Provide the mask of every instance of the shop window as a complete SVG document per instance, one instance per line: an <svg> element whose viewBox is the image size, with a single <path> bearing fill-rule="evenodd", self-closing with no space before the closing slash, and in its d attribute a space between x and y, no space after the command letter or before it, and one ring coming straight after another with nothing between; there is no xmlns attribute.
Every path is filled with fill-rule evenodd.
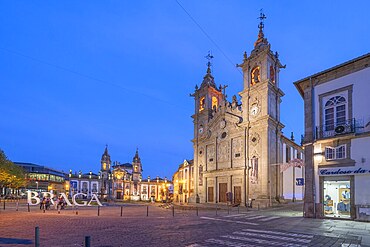
<svg viewBox="0 0 370 247"><path fill-rule="evenodd" d="M323 201L324 211L324 216L328 217L349 218L351 213L351 207L350 202L351 194L350 181L324 181L323 195L324 195Z"/></svg>
<svg viewBox="0 0 370 247"><path fill-rule="evenodd" d="M341 145L337 147L325 147L325 156L326 160L331 160L342 159L346 158L346 145Z"/></svg>
<svg viewBox="0 0 370 247"><path fill-rule="evenodd" d="M325 104L324 114L325 120L325 131L329 131L334 130L337 125L340 125L345 123L346 119L346 108L347 102L345 98L341 96L337 96L330 98Z"/></svg>

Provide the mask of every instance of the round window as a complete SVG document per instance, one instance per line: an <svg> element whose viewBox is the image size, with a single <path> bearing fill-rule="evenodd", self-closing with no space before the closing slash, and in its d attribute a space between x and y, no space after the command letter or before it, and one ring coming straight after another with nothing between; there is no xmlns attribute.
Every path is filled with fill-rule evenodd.
<svg viewBox="0 0 370 247"><path fill-rule="evenodd" d="M226 138L227 134L228 133L224 132L221 134L221 138L223 139Z"/></svg>

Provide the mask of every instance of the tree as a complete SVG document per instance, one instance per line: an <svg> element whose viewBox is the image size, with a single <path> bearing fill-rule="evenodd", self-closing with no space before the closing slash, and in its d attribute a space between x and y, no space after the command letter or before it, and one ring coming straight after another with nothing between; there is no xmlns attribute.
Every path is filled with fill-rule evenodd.
<svg viewBox="0 0 370 247"><path fill-rule="evenodd" d="M8 159L3 150L0 149L0 188L17 188L22 187L26 185L27 181L25 178L25 174L24 170L20 167L15 165L14 163L9 160Z"/></svg>

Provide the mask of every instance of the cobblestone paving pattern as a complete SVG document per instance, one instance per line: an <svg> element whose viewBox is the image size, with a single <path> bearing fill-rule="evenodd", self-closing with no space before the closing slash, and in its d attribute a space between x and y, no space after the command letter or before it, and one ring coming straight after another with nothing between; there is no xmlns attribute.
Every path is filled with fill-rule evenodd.
<svg viewBox="0 0 370 247"><path fill-rule="evenodd" d="M370 239L370 224L361 222L315 219L306 219L295 212L275 211L260 211L236 212L235 209L228 214L226 210L220 210L216 212L211 210L198 210L198 216L196 210L180 210L176 209L174 218L172 209L166 209L153 205L148 206L148 217L146 205L124 204L123 209L123 217L120 216L121 208L116 206L101 207L98 215L97 207L82 207L77 210L73 209L62 210L59 215L56 210L49 210L44 213L35 206L31 208L31 212L27 212L27 207L21 206L17 212L10 204L6 210L0 209L0 246L8 247L15 246L34 246L34 235L35 227L40 226L40 246L83 246L84 236L91 236L91 246L107 247L112 246L189 246L193 247L208 246L328 246L368 246Z"/></svg>

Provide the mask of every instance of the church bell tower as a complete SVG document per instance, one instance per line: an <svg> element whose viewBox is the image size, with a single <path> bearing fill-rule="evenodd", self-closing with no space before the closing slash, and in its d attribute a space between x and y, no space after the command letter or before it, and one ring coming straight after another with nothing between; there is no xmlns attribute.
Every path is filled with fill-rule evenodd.
<svg viewBox="0 0 370 247"><path fill-rule="evenodd" d="M108 146L106 145L104 152L101 159L101 169L100 173L101 179L101 196L111 195L111 183L112 179L111 168L111 160L110 156L108 152Z"/></svg>
<svg viewBox="0 0 370 247"><path fill-rule="evenodd" d="M261 200L261 203L271 204L279 194L279 177L278 166L274 165L278 163L280 158L279 153L281 140L280 138L283 125L280 121L280 108L281 98L284 94L279 87L279 73L281 68L286 68L280 63L277 51L274 54L271 50L271 46L264 34L264 22L265 16L262 12L259 17L260 21L258 26L259 30L258 37L254 44L254 48L249 57L245 51L243 62L237 66L241 68L243 72L243 80L244 88L240 93L243 109L243 125L247 131L247 149L246 153L249 170L248 169L247 184L248 198L257 200Z"/></svg>

